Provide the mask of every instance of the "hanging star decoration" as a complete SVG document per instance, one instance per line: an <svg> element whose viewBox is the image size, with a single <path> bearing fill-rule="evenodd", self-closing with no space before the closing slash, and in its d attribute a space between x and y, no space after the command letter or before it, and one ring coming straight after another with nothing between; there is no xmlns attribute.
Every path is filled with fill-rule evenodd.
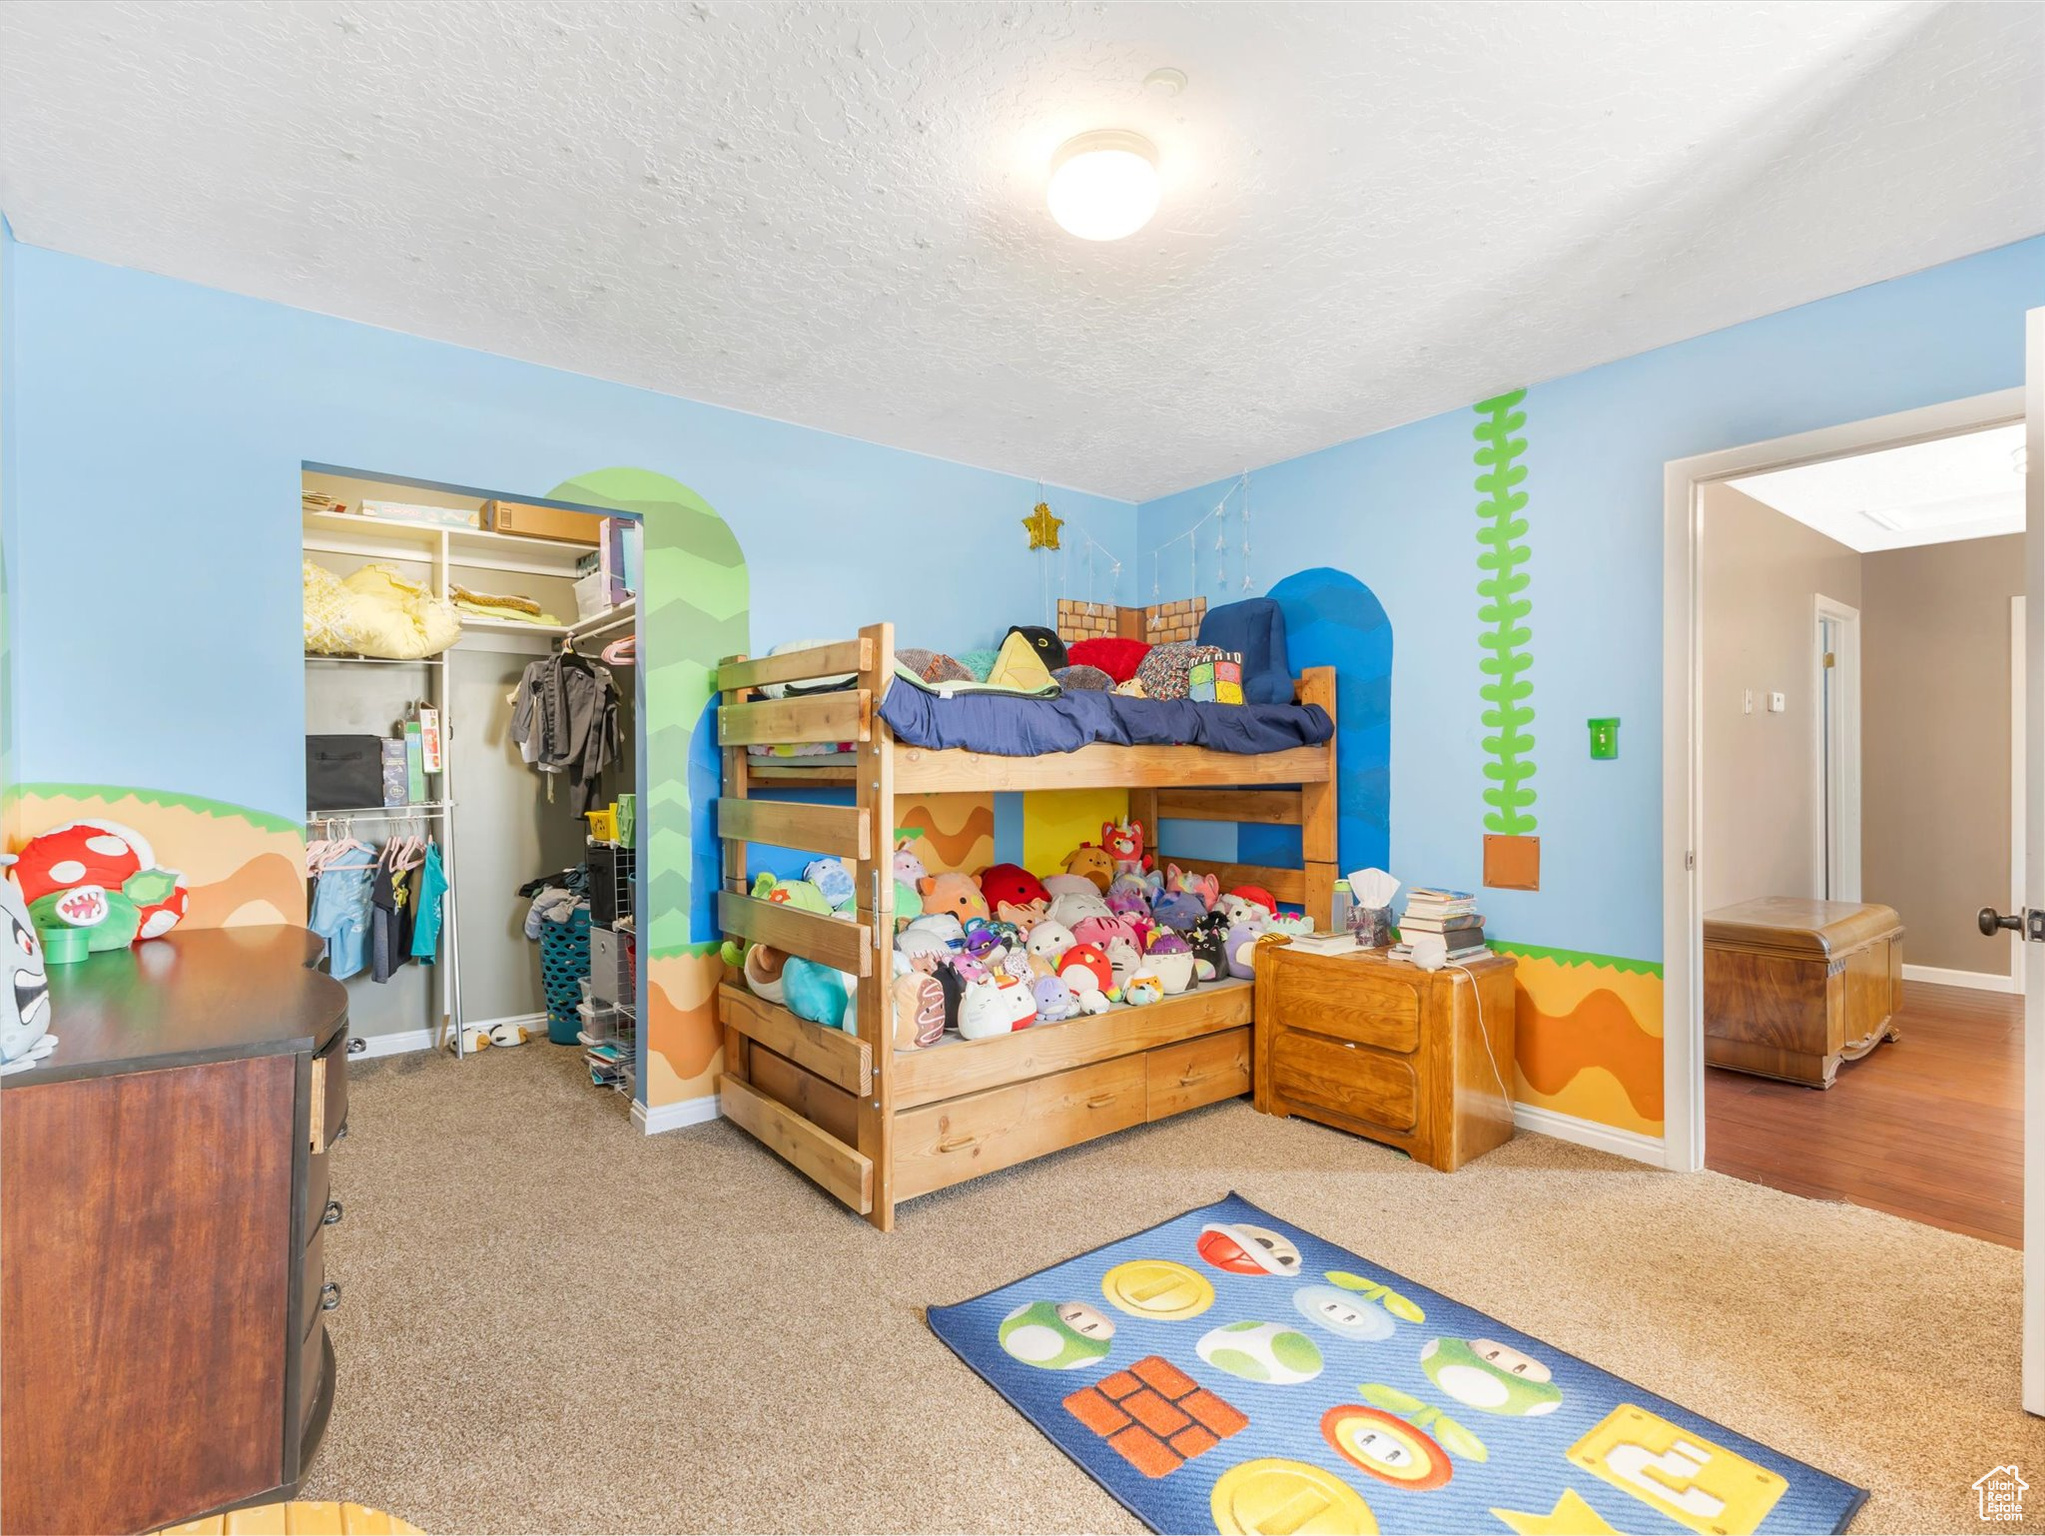
<svg viewBox="0 0 2045 1536"><path fill-rule="evenodd" d="M1039 549L1060 550L1059 533L1063 520L1054 516L1047 502L1040 501L1035 507L1031 516L1022 520L1022 524L1029 533L1029 549L1033 551Z"/></svg>
<svg viewBox="0 0 2045 1536"><path fill-rule="evenodd" d="M1494 1508L1490 1512L1522 1536L1592 1536L1596 1533L1611 1533L1616 1536L1615 1530L1572 1489L1566 1488L1552 1511L1546 1515L1536 1513Z"/></svg>

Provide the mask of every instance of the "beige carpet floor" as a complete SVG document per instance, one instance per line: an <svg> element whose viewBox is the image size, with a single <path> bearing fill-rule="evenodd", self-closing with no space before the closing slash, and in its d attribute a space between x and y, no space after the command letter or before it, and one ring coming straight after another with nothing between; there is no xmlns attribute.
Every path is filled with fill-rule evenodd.
<svg viewBox="0 0 2045 1536"><path fill-rule="evenodd" d="M2028 1529L2045 1529L2045 1426L2017 1408L2018 1253L1853 1206L1821 1204L1710 1173L1681 1178L1530 1135L1448 1177L1317 1125L1259 1116L1242 1100L1125 1134L908 1204L884 1238L723 1122L647 1139L579 1073L574 1053L538 1043L458 1063L425 1054L359 1065L333 1183L347 1216L328 1236L328 1272L346 1287L332 1326L340 1364L334 1417L304 1496L362 1501L434 1531L1135 1531L1133 1520L928 1333L921 1307L970 1296L1234 1190L1295 1223L1764 1442L1874 1490L1855 1531L1981 1530L1968 1484L1993 1465L2018 1461L2037 1489Z"/></svg>

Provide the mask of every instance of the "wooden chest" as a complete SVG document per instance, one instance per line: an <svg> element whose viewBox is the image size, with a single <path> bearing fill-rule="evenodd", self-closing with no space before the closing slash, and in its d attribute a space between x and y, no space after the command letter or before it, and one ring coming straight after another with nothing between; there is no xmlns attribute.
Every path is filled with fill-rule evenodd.
<svg viewBox="0 0 2045 1536"><path fill-rule="evenodd" d="M1516 998L1513 960L1498 955L1471 962L1468 968L1428 972L1372 954L1319 955L1267 942L1256 949L1254 1088L1257 1109L1282 1116L1295 1114L1386 1143L1444 1172L1511 1138Z"/></svg>
<svg viewBox="0 0 2045 1536"><path fill-rule="evenodd" d="M1708 1064L1823 1088L1832 1087L1840 1062L1862 1057L1885 1039L1899 1038L1893 1019L1900 1005L1903 926L1897 913L1887 906L1793 898L1764 898L1709 912L1704 921L1704 1003Z"/></svg>

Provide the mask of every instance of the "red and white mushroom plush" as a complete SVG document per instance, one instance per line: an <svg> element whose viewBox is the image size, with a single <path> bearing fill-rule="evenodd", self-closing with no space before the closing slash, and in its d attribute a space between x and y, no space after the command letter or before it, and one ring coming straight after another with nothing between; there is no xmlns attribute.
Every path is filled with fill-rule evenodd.
<svg viewBox="0 0 2045 1536"><path fill-rule="evenodd" d="M189 891L180 872L159 868L147 839L132 828L117 822L93 819L69 823L40 834L23 848L13 871L33 912L46 911L70 925L106 929L95 937L93 949L111 948L168 933L188 912Z"/></svg>

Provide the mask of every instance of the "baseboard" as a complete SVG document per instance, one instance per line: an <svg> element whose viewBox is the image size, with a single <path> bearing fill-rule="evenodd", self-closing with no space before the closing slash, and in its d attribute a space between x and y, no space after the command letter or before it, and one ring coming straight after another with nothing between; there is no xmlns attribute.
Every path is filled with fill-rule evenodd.
<svg viewBox="0 0 2045 1536"><path fill-rule="evenodd" d="M359 1060L432 1049L434 1042L434 1031L429 1028L386 1034L355 1037L361 1044L361 1049L350 1052L354 1060Z"/></svg>
<svg viewBox="0 0 2045 1536"><path fill-rule="evenodd" d="M1901 968L1903 980L1937 984L1981 991L2008 994L2017 990L2013 979L2008 976L1904 963Z"/></svg>
<svg viewBox="0 0 2045 1536"><path fill-rule="evenodd" d="M1516 1128L1549 1136L1659 1167L1665 1166L1664 1144L1661 1138L1606 1125L1538 1106L1514 1104L1513 1117Z"/></svg>
<svg viewBox="0 0 2045 1536"><path fill-rule="evenodd" d="M427 1028L381 1035L356 1037L363 1042L363 1049L350 1053L358 1060L433 1049L438 1042L438 1030ZM470 1027L487 1030L501 1024L512 1023L522 1025L531 1037L542 1037L546 1034L547 1015L543 1012L469 1021Z"/></svg>
<svg viewBox="0 0 2045 1536"><path fill-rule="evenodd" d="M632 1120L649 1136L706 1122L719 1117L718 1097L714 1094L650 1108L635 1099L631 1107Z"/></svg>

